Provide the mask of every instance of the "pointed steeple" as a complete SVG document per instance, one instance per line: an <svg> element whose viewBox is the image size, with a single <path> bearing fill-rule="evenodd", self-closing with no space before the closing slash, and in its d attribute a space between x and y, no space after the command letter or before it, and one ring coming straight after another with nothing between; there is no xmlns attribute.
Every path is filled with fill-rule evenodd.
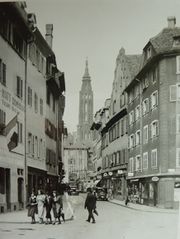
<svg viewBox="0 0 180 239"><path fill-rule="evenodd" d="M86 57L85 68L85 72L83 78L90 78L89 72L88 69L88 59Z"/></svg>

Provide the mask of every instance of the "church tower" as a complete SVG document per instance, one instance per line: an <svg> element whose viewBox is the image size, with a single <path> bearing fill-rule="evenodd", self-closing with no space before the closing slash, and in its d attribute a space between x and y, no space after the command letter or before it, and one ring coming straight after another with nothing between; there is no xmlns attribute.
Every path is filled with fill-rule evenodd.
<svg viewBox="0 0 180 239"><path fill-rule="evenodd" d="M82 84L81 89L79 93L79 118L78 133L78 137L79 141L87 144L91 142L92 140L90 128L93 122L93 93L91 85L91 80L88 69L88 60L86 60L85 71L84 75L82 79Z"/></svg>

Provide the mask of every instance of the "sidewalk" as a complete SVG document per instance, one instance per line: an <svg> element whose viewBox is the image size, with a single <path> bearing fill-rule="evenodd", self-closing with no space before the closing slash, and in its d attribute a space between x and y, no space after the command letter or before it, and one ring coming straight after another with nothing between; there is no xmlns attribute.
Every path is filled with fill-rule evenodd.
<svg viewBox="0 0 180 239"><path fill-rule="evenodd" d="M125 205L125 201L115 200L117 199L113 199L108 201L111 203L116 204L129 209L140 211L146 212L161 213L166 213L170 214L168 213L174 214L178 213L178 209L167 209L156 207L149 206L137 204L132 203L128 203L128 206Z"/></svg>

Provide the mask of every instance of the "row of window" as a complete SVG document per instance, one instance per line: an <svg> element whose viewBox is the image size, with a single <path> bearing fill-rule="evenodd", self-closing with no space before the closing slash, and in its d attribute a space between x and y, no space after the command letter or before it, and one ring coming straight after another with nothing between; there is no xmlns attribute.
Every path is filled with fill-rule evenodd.
<svg viewBox="0 0 180 239"><path fill-rule="evenodd" d="M150 109L153 110L156 106L157 108L158 102L158 91L156 91L151 94L150 98L147 98L143 100L142 105L142 114L144 115L148 113ZM141 115L140 105L136 106L135 110L132 110L129 114L129 125L133 124L135 121L139 120L139 119Z"/></svg>
<svg viewBox="0 0 180 239"><path fill-rule="evenodd" d="M46 164L51 166L56 167L56 154L53 150L46 148Z"/></svg>
<svg viewBox="0 0 180 239"><path fill-rule="evenodd" d="M109 129L108 133L104 134L102 138L102 149L104 149L107 145L108 147L108 144L120 137L121 137L127 133L127 129L128 125L127 126L128 121L127 120L127 116L126 116L122 118L115 124Z"/></svg>
<svg viewBox="0 0 180 239"><path fill-rule="evenodd" d="M120 96L120 109L126 104L127 98L127 94L126 93L122 93ZM117 107L117 102L118 101L114 100L112 106L112 114L114 115L117 111L118 110Z"/></svg>
<svg viewBox="0 0 180 239"><path fill-rule="evenodd" d="M26 44L20 33L19 33L17 29L18 29L16 25L8 19L2 14L0 14L0 23L1 21L0 28L0 33L18 53L21 57L25 58L26 50Z"/></svg>
<svg viewBox="0 0 180 239"><path fill-rule="evenodd" d="M45 157L44 152L45 148L45 144L42 138L38 138L37 136L31 135L33 134L29 132L28 135L28 154L29 154L35 158L44 159Z"/></svg>
<svg viewBox="0 0 180 239"><path fill-rule="evenodd" d="M157 168L157 149L153 149L152 151L151 149L151 156L149 159L149 155L148 152L144 152L143 155L143 157L142 160L140 155L138 155L134 157L129 158L129 172L139 171L146 170L147 170L150 165L151 165L152 170ZM149 162L150 159L150 163Z"/></svg>
<svg viewBox="0 0 180 239"><path fill-rule="evenodd" d="M44 57L36 45L37 44L31 43L29 47L29 58L33 64L37 67L38 71L42 73L44 76L46 73L46 62Z"/></svg>
<svg viewBox="0 0 180 239"><path fill-rule="evenodd" d="M55 126L47 119L45 119L45 132L50 138L55 140L56 142L57 138L57 130Z"/></svg>
<svg viewBox="0 0 180 239"><path fill-rule="evenodd" d="M149 139L149 138L153 138L159 135L159 124L158 120L154 120L150 125L145 125L143 128L143 137L142 142L143 144L147 144ZM141 144L141 130L137 130L135 134L131 134L129 137L129 148L132 148ZM149 135L150 133L150 137Z"/></svg>
<svg viewBox="0 0 180 239"><path fill-rule="evenodd" d="M37 93L34 93L34 107L35 113L38 113L38 109L39 107L39 111L42 116L43 114L43 99L40 98L39 100L38 97ZM28 98L27 102L28 100L28 105L32 107L33 102L32 91L32 90L29 86L28 88Z"/></svg>
<svg viewBox="0 0 180 239"><path fill-rule="evenodd" d="M140 91L141 88L143 90L149 87L150 83L155 84L156 82L158 77L158 73L157 68L154 68L153 70L149 72L146 76L140 83L141 84L137 84L134 88L129 94L129 101L127 102L131 103L138 97L141 92Z"/></svg>
<svg viewBox="0 0 180 239"><path fill-rule="evenodd" d="M126 162L127 156L127 149L123 149L120 151L118 151L112 154L108 155L105 155L107 156L103 158L103 165L102 165L105 170L105 168L114 167L120 165L124 165L127 161Z"/></svg>

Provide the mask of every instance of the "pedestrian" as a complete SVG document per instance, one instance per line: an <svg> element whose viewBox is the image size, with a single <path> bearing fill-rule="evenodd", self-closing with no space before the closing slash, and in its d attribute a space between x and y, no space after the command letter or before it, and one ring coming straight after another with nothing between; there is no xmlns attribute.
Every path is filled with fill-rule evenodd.
<svg viewBox="0 0 180 239"><path fill-rule="evenodd" d="M86 209L87 207L88 213L88 219L86 221L90 222L92 218L92 223L95 223L95 219L93 214L94 210L96 207L96 198L92 192L92 190L93 189L89 188L87 190L88 193L86 198L84 208Z"/></svg>
<svg viewBox="0 0 180 239"><path fill-rule="evenodd" d="M44 211L45 203L45 196L42 191L42 190L39 189L38 192L37 199L36 197L37 202L38 214L39 219L39 223L42 224L43 222Z"/></svg>
<svg viewBox="0 0 180 239"><path fill-rule="evenodd" d="M48 192L45 197L45 203L44 203L46 210L46 220L45 224L52 224L51 209L52 209L53 199L50 193L51 192Z"/></svg>
<svg viewBox="0 0 180 239"><path fill-rule="evenodd" d="M37 204L36 197L33 191L29 200L28 209L28 216L32 218L31 224L35 224L36 223L35 219L35 215L37 212Z"/></svg>
<svg viewBox="0 0 180 239"><path fill-rule="evenodd" d="M68 188L67 186L64 192L65 200L67 204L66 214L68 214L70 211L70 220L73 220L74 218L74 211L71 204L69 195L68 194Z"/></svg>
<svg viewBox="0 0 180 239"><path fill-rule="evenodd" d="M65 220L62 209L63 209L63 205L62 198L60 195L58 195L56 191L53 191L53 200L52 209L53 207L54 220L53 224L56 224L56 220L58 220L58 224L62 224L61 223L60 217L62 216L63 217L63 221L65 221Z"/></svg>

